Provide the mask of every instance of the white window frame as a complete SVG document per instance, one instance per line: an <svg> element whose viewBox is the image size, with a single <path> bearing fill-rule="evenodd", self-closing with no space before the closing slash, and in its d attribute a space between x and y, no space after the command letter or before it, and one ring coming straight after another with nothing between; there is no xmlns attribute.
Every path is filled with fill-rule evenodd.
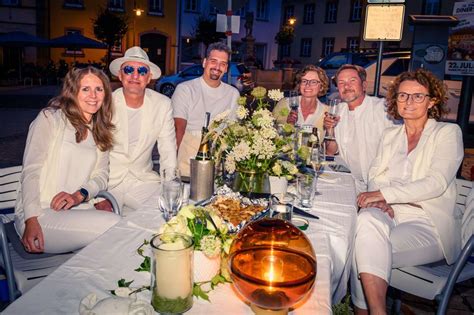
<svg viewBox="0 0 474 315"><path fill-rule="evenodd" d="M314 24L315 16L315 4L313 3L309 3L311 4L305 4L304 7L303 20L303 24Z"/></svg>
<svg viewBox="0 0 474 315"><path fill-rule="evenodd" d="M192 12L199 13L200 11L200 0L185 0L184 5L184 10L187 12Z"/></svg>
<svg viewBox="0 0 474 315"><path fill-rule="evenodd" d="M361 20L362 12L362 0L354 0L352 1L351 12L351 17L350 21L355 22L359 21Z"/></svg>
<svg viewBox="0 0 474 315"><path fill-rule="evenodd" d="M324 57L328 55L333 52L334 52L335 38L333 37L325 37L327 38L323 38L323 55Z"/></svg>
<svg viewBox="0 0 474 315"><path fill-rule="evenodd" d="M312 43L312 38L302 38L301 41L301 45L300 56L303 57L311 57Z"/></svg>
<svg viewBox="0 0 474 315"><path fill-rule="evenodd" d="M328 1L326 4L327 7L326 12L326 17L325 22L328 23L336 23L337 21L337 12L338 2L336 1Z"/></svg>
<svg viewBox="0 0 474 315"><path fill-rule="evenodd" d="M151 15L157 15L161 16L164 14L163 9L163 0L149 0L148 3L148 13Z"/></svg>
<svg viewBox="0 0 474 315"><path fill-rule="evenodd" d="M269 4L268 0L257 0L256 9L256 19L259 20L268 20L269 12Z"/></svg>

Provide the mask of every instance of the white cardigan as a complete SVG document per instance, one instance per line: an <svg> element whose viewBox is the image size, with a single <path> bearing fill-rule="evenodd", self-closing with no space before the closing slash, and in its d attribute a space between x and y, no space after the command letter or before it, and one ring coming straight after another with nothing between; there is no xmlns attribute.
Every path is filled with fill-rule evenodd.
<svg viewBox="0 0 474 315"><path fill-rule="evenodd" d="M414 163L411 183L402 185L390 185L386 173L397 145L404 140L406 133L404 125L391 128L386 130L380 143L377 156L373 162L369 172L369 191L380 190L388 204L399 203L415 203L421 206L431 218L440 237L445 258L449 265L455 261L460 251L460 215L455 208L456 193L455 176L463 158L463 147L462 134L458 125L447 123L437 122L430 118L426 124L421 137L428 137L422 148L417 148L418 152Z"/></svg>
<svg viewBox="0 0 474 315"><path fill-rule="evenodd" d="M61 149L64 143L64 135L66 128L73 128L61 110L51 110L47 109L40 112L36 118L31 124L28 134L23 161L23 168L21 178L21 184L19 188L15 209L15 214L18 220L26 220L34 216L38 216L42 213L42 209L49 208L52 198L59 192L57 187L59 175L59 162ZM92 173L88 175L89 180L76 189L84 188L88 191L90 197L95 197L100 190L105 190L107 186L108 174L109 152L102 152L97 147L97 160ZM67 172L81 172L84 170L78 169L71 169Z"/></svg>
<svg viewBox="0 0 474 315"><path fill-rule="evenodd" d="M128 122L127 107L122 87L113 93L114 109L114 116L113 123L115 124L114 141L114 146L110 153L110 169L109 190L114 188L124 181L128 177L135 178L145 181L158 181L159 177L157 173L153 171L152 154L153 146L158 142L158 149L160 156L160 169L171 168L177 166L176 152L176 141L174 123L172 113L171 102L169 98L154 91L149 89L145 89L145 96L143 105L142 122L140 128L140 134L139 141L131 156L129 153Z"/></svg>

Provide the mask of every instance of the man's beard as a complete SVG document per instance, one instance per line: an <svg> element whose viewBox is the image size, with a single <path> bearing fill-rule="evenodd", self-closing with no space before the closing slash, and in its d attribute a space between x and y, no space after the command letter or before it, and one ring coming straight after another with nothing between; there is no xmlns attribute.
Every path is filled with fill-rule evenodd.
<svg viewBox="0 0 474 315"><path fill-rule="evenodd" d="M352 90L347 90L349 91L345 91L346 93L342 93L340 96L343 101L347 103L353 102L354 101L360 97L360 95L356 93L356 92ZM352 93L348 95L346 95L346 94L347 92Z"/></svg>
<svg viewBox="0 0 474 315"><path fill-rule="evenodd" d="M220 80L220 79L222 72L218 70L214 69L211 69L210 74L209 76L211 80ZM215 71L213 74L213 70Z"/></svg>

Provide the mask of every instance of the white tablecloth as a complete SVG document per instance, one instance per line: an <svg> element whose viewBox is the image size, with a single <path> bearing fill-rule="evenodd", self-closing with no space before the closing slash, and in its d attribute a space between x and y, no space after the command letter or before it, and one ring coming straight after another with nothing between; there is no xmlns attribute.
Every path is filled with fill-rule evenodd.
<svg viewBox="0 0 474 315"><path fill-rule="evenodd" d="M108 231L78 253L40 283L5 309L4 314L78 314L80 300L90 293L96 293L99 299L109 296L109 290L116 289L118 279L135 280L133 286L149 285L150 273L133 271L143 260L135 251L164 221L159 210L145 209L130 214ZM351 260L352 243L356 213L354 184L351 177L343 174L327 173L319 180L318 189L322 194L315 197L312 213L317 214L321 220L310 220L310 225L306 232L313 244L317 257L317 274L315 287L311 295L294 310L293 314L331 314L331 302L338 302L346 293ZM186 314L252 314L250 308L236 296L231 285L220 285L209 295L211 303L195 298L193 308ZM139 299L150 300L149 290L138 294Z"/></svg>

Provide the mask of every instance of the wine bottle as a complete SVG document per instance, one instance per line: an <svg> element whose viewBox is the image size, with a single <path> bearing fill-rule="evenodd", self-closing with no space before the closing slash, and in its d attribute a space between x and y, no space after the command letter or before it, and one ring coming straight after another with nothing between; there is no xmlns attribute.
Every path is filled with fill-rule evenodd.
<svg viewBox="0 0 474 315"><path fill-rule="evenodd" d="M206 111L205 123L203 127L202 128L202 133L200 145L195 159L203 161L207 160L211 160L211 154L210 150L209 141L205 140L208 132L208 129L210 121L210 113Z"/></svg>

